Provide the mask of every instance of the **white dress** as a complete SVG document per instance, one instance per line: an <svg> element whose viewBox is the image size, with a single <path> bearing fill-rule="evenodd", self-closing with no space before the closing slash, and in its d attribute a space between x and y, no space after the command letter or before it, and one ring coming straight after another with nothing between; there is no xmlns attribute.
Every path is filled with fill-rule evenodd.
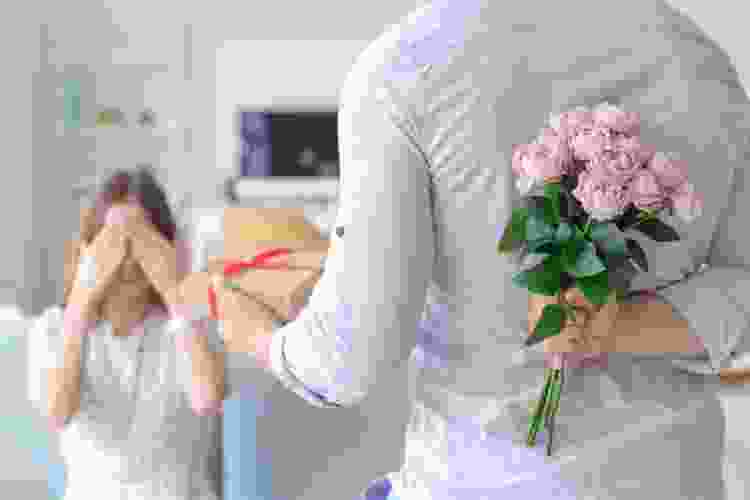
<svg viewBox="0 0 750 500"><path fill-rule="evenodd" d="M65 462L67 475L65 500L115 499L120 500L218 500L221 496L221 417L194 415L190 402L191 365L188 353L178 351L174 340L180 331L169 331L167 317L151 315L143 324L142 333L120 338L112 336L110 322L100 322L84 340L81 373L81 402L79 411L60 433L60 450ZM42 412L46 411L46 367L61 366L63 310L59 307L50 307L36 320L29 333L30 398Z"/></svg>
<svg viewBox="0 0 750 500"><path fill-rule="evenodd" d="M342 88L339 114L340 206L332 238L335 249L309 303L297 319L278 330L272 344L273 370L285 386L313 405L332 409L359 404L386 371L405 361L409 363L412 406L401 469L388 475L398 500L479 499L718 500L723 497L724 420L717 395L719 368L728 364L750 326L750 237L745 225L750 211L750 176L747 171L750 154L750 104L727 55L689 20L661 1L600 2L463 0L430 2L390 28L361 53ZM688 162L689 178L706 199L704 215L691 225L667 219L684 238L675 244L661 244L632 233L647 252L651 271L635 278L634 288L652 288L680 280L660 292L707 347L696 374L683 370L684 360L674 356L611 355L608 367L571 370L561 404L555 457L545 459L542 444L530 450L523 445L530 403L537 399L544 374L541 348L521 349L526 333L527 293L510 282L517 265L497 253L497 238L520 199L510 165L512 145L531 142L551 114L604 101L641 113L643 140L666 152L675 151Z"/></svg>

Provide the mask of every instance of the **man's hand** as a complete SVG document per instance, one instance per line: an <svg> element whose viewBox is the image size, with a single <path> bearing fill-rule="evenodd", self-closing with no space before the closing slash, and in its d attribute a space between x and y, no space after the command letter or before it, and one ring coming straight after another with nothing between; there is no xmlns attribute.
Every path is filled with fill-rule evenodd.
<svg viewBox="0 0 750 500"><path fill-rule="evenodd" d="M589 302L578 288L571 288L566 292L565 297L568 302L572 303L581 308L586 312L587 320L583 328L583 337L584 345L588 342L590 346L600 350L606 345L606 341L615 333L615 326L620 308L615 291L610 295L607 303L600 307L596 306Z"/></svg>
<svg viewBox="0 0 750 500"><path fill-rule="evenodd" d="M223 322L224 340L227 352L240 352L253 354L261 364L267 363L268 352L267 352L274 329L274 322L275 316L271 308L257 298L224 287L222 276L214 275L211 281L216 291L217 303L221 320Z"/></svg>
<svg viewBox="0 0 750 500"><path fill-rule="evenodd" d="M596 306L589 302L578 288L570 288L563 295L565 301L578 309L575 311L576 321L567 320L564 328L560 334L544 341L546 352L605 352L610 349L611 339L610 335L614 332L619 306L614 295L610 296L608 303L601 307ZM531 317L538 319L544 306L549 303L557 303L557 297L542 297L532 296L530 306Z"/></svg>

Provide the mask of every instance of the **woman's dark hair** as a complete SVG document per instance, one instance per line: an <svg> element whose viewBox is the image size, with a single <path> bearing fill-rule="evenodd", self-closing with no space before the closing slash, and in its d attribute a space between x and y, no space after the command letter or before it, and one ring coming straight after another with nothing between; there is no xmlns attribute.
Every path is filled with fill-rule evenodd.
<svg viewBox="0 0 750 500"><path fill-rule="evenodd" d="M105 180L96 192L93 205L83 210L81 218L80 233L80 242L87 245L91 244L104 225L105 215L108 209L114 204L130 202L135 202L142 206L149 220L163 237L174 245L177 237L177 225L166 195L149 166L142 165L130 170L122 169L116 171ZM69 268L66 272L64 296L65 303L71 291L74 277L74 272L79 256L77 251L74 251L74 262L69 262ZM153 304L162 307L166 306L157 291L152 288Z"/></svg>

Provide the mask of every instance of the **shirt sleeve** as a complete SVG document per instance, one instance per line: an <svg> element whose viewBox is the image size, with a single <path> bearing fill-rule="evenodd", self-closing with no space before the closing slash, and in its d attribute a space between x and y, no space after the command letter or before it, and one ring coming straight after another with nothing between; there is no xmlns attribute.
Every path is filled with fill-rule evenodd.
<svg viewBox="0 0 750 500"><path fill-rule="evenodd" d="M370 78L371 68L365 64L354 67L343 87L338 122L341 167L339 207L334 228L345 228L331 233L333 251L327 257L325 269L307 305L296 319L276 331L271 345L271 370L284 386L316 407L350 407L360 402L382 374L406 360L416 344L417 324L424 307L428 281L431 276L434 258L434 239L428 164L417 140L412 120L396 104L398 95L384 79Z"/></svg>
<svg viewBox="0 0 750 500"><path fill-rule="evenodd" d="M692 335L698 337L706 348L712 371L718 374L720 369L730 367L734 353L739 350L750 350L748 335L750 323L750 234L747 230L747 216L750 212L750 183L747 164L750 159L750 148L747 141L750 136L750 104L740 86L730 90L714 88L714 92L735 93L736 100L732 112L736 121L716 133L722 135L722 140L717 142L716 161L729 162L731 174L731 188L728 199L705 199L706 209L716 204L724 205L717 222L706 262L702 263L684 279L669 286L660 291L657 298L671 304L676 313L687 321Z"/></svg>
<svg viewBox="0 0 750 500"><path fill-rule="evenodd" d="M64 364L63 337L64 323L64 311L62 307L56 306L47 309L33 322L28 332L27 366L28 374L28 396L30 401L42 414L46 415L48 411L48 370L52 368L62 368ZM82 384L80 397L82 406L86 400L84 392L86 384ZM85 370L85 356L82 355L81 371ZM84 336L83 349L87 349L87 336Z"/></svg>

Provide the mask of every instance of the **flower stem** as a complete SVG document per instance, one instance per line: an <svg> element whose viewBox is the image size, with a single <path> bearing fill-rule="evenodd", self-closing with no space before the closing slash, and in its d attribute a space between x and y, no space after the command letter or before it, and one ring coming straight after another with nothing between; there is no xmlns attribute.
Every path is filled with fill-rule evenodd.
<svg viewBox="0 0 750 500"><path fill-rule="evenodd" d="M536 444L536 436L545 417L546 404L549 394L553 377L553 370L549 369L546 371L545 382L542 389L540 397L531 416L527 436L527 446L532 447Z"/></svg>

